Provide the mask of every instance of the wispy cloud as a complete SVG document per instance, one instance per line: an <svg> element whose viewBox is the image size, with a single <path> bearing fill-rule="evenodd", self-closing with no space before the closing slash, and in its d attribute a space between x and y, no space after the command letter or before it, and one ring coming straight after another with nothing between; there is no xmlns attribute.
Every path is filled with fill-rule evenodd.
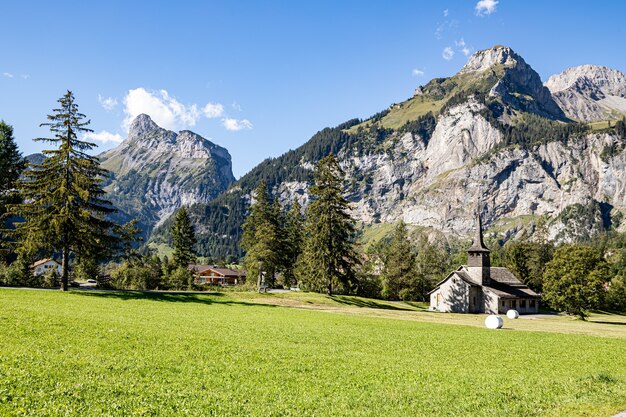
<svg viewBox="0 0 626 417"><path fill-rule="evenodd" d="M458 51L459 51L464 54L462 55L469 56L472 52L473 48L468 46L463 38L459 39L461 40L455 41L455 45L456 45Z"/></svg>
<svg viewBox="0 0 626 417"><path fill-rule="evenodd" d="M86 140L91 140L103 143L104 144L109 142L116 143L120 143L124 140L120 135L116 133L114 134L107 131L103 130L97 133L93 132L85 134L83 138Z"/></svg>
<svg viewBox="0 0 626 417"><path fill-rule="evenodd" d="M108 97L104 97L99 94L98 96L98 100L101 105L107 112L113 110L118 104L118 102L116 98Z"/></svg>
<svg viewBox="0 0 626 417"><path fill-rule="evenodd" d="M442 52L442 56L444 59L449 61L450 60L453 58L455 53L451 46L447 46Z"/></svg>
<svg viewBox="0 0 626 417"><path fill-rule="evenodd" d="M20 77L25 80L29 79L30 77L30 75L28 74L21 74Z"/></svg>
<svg viewBox="0 0 626 417"><path fill-rule="evenodd" d="M230 131L238 131L246 129L247 130L254 128L252 124L249 120L245 119L238 120L233 118L222 118L222 123L225 128Z"/></svg>
<svg viewBox="0 0 626 417"><path fill-rule="evenodd" d="M242 107L241 106L237 101L233 101L233 103L231 105L232 108L237 111L240 112L242 111Z"/></svg>
<svg viewBox="0 0 626 417"><path fill-rule="evenodd" d="M443 9L443 15L444 17L448 17L449 13L449 9L445 9L444 11Z"/></svg>
<svg viewBox="0 0 626 417"><path fill-rule="evenodd" d="M424 75L424 71L416 68L412 70L412 75L418 77L420 77Z"/></svg>
<svg viewBox="0 0 626 417"><path fill-rule="evenodd" d="M217 118L222 116L224 112L224 108L222 104L218 103L212 103L208 102L202 110L204 115L208 118Z"/></svg>
<svg viewBox="0 0 626 417"><path fill-rule="evenodd" d="M15 76L11 73L7 72L3 72L2 75L5 77L9 78L13 78Z"/></svg>
<svg viewBox="0 0 626 417"><path fill-rule="evenodd" d="M480 16L489 15L495 12L499 1L495 0L481 0L476 3L475 7L475 11L476 15Z"/></svg>

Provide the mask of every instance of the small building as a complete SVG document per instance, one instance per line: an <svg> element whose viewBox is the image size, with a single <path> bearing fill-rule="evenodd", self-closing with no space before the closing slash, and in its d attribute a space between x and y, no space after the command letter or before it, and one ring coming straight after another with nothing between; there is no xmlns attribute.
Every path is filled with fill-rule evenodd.
<svg viewBox="0 0 626 417"><path fill-rule="evenodd" d="M430 310L444 312L471 313L503 314L510 309L516 310L521 314L538 312L540 296L524 284L512 273L507 268L490 266L490 251L483 242L481 217L477 215L477 229L473 244L468 251L468 262L452 272L435 287L430 293Z"/></svg>
<svg viewBox="0 0 626 417"><path fill-rule="evenodd" d="M55 270L60 277L62 274L62 265L53 259L51 258L46 258L37 261L30 266L33 272L33 276L40 276L45 274L51 270L57 269Z"/></svg>
<svg viewBox="0 0 626 417"><path fill-rule="evenodd" d="M210 265L192 264L188 267L195 277L194 282L197 284L220 285L235 285L241 283L247 274L242 270L235 270L227 268L221 268Z"/></svg>

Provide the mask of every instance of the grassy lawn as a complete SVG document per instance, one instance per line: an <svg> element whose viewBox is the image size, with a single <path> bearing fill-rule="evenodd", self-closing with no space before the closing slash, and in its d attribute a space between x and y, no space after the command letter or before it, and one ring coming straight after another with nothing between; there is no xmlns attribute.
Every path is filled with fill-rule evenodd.
<svg viewBox="0 0 626 417"><path fill-rule="evenodd" d="M484 316L436 314L423 311L423 306L347 297L332 297L303 293L270 294L238 293L192 294L165 294L34 291L0 289L0 415L117 416L141 415L366 416L608 416L626 408L626 316L595 314L588 323L561 317L505 321L506 330L494 331L481 327Z"/></svg>

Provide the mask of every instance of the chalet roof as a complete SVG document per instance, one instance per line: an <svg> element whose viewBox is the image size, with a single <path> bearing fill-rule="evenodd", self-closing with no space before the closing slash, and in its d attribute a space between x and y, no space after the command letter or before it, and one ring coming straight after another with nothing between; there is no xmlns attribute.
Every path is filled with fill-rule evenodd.
<svg viewBox="0 0 626 417"><path fill-rule="evenodd" d="M219 275L227 277L231 276L238 277L246 276L245 271L241 270L235 270L228 268L221 268L210 265L196 264L190 264L189 269L197 273L202 273L208 271L213 271Z"/></svg>
<svg viewBox="0 0 626 417"><path fill-rule="evenodd" d="M29 267L34 268L38 266L46 263L50 261L52 261L58 264L59 264L58 262L51 258L44 258L46 259L42 259L35 262Z"/></svg>

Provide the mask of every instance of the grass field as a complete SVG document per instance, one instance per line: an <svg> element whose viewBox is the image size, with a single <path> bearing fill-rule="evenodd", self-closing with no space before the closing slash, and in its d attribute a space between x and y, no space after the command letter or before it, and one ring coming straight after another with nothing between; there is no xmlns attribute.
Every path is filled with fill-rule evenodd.
<svg viewBox="0 0 626 417"><path fill-rule="evenodd" d="M608 416L626 408L626 316L593 315L588 323L561 317L505 321L505 330L494 331L481 328L482 316L425 313L422 305L384 302L353 297L329 297L306 293L268 294L238 293L194 294L166 294L35 291L0 289L0 415L59 416L199 415L262 416Z"/></svg>

